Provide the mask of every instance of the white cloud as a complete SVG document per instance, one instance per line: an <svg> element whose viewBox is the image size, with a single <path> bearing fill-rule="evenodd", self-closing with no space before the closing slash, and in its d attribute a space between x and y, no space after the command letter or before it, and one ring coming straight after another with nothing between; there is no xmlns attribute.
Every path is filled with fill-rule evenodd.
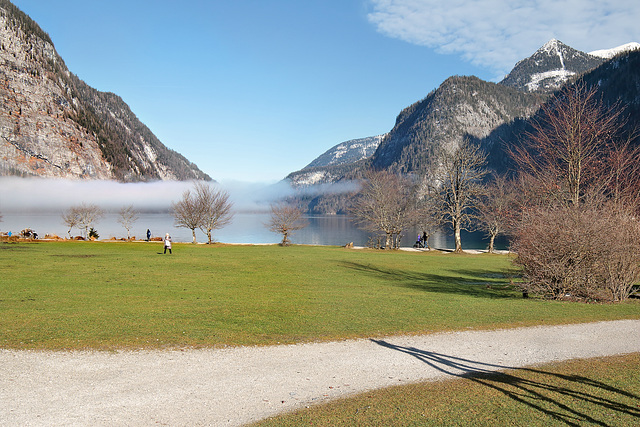
<svg viewBox="0 0 640 427"><path fill-rule="evenodd" d="M611 48L633 41L640 41L640 3L636 0L470 0L371 0L374 8L368 17L381 33L415 44L433 48L439 53L459 55L475 65L487 68L501 75L508 73L519 60L529 56L550 39L555 38L579 50L587 52L599 49Z"/></svg>

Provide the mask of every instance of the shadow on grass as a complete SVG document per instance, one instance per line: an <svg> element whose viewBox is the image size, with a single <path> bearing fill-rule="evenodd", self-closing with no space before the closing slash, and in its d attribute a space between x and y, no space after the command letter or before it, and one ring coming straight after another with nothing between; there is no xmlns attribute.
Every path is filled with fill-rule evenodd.
<svg viewBox="0 0 640 427"><path fill-rule="evenodd" d="M542 413L556 421L572 426L579 426L587 423L604 426L611 425L604 421L596 419L598 411L586 410L586 405L600 407L602 411L615 412L636 418L640 426L640 406L633 406L618 400L628 399L632 402L640 402L640 396L602 382L578 375L568 375L527 368L516 368L490 364L409 347L395 345L382 340L370 340L381 346L410 355L440 372L453 376L464 378L497 391L517 402ZM495 372L504 369L510 370L510 372Z"/></svg>
<svg viewBox="0 0 640 427"><path fill-rule="evenodd" d="M449 275L430 273L426 273L368 265L352 262L340 262L344 267L387 280L389 284L431 292L454 294L487 298L518 298L522 295L509 284L507 274L498 273L494 270L483 269L473 270L463 270L457 269Z"/></svg>

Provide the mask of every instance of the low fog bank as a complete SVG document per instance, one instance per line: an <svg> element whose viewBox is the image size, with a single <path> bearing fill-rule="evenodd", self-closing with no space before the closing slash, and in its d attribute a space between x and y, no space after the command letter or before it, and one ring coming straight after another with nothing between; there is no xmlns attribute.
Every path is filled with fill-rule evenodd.
<svg viewBox="0 0 640 427"><path fill-rule="evenodd" d="M0 212L41 212L45 213L60 212L65 210L72 206L84 203L95 204L108 211L116 211L124 206L133 205L137 210L151 212L168 210L172 201L176 201L186 189L193 185L189 182L120 183L112 181L25 178L3 177L0 181Z"/></svg>
<svg viewBox="0 0 640 427"><path fill-rule="evenodd" d="M97 205L108 212L116 212L123 207L131 205L140 212L168 212L172 203L180 199L184 191L193 188L193 181L161 181L138 183L122 183L114 181L53 179L34 178L0 177L0 213L59 213L73 206L84 203ZM301 189L293 189L286 180L275 183L252 183L232 181L211 184L228 192L233 203L235 212L267 212L270 204L286 197L316 195L326 193L338 193L354 191L357 187L356 183L327 184Z"/></svg>

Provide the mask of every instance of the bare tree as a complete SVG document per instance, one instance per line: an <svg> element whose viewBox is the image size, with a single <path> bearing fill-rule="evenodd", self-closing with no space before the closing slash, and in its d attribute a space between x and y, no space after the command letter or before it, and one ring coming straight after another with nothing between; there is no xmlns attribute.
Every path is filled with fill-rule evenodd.
<svg viewBox="0 0 640 427"><path fill-rule="evenodd" d="M385 249L398 248L404 229L414 221L415 208L414 197L414 187L409 181L387 171L378 171L368 170L365 174L361 189L350 208L350 212L355 218L361 228L378 233L384 233L386 237Z"/></svg>
<svg viewBox="0 0 640 427"><path fill-rule="evenodd" d="M189 190L185 190L180 200L172 203L171 210L175 220L175 225L178 227L187 228L192 231L193 244L197 243L195 230L203 223L204 211L198 197Z"/></svg>
<svg viewBox="0 0 640 427"><path fill-rule="evenodd" d="M484 194L480 196L477 208L477 214L478 228L485 233L489 239L489 253L494 253L494 246L496 237L505 234L508 230L511 223L511 219L516 213L516 209L514 197L514 188L512 182L503 175L493 175L492 178L486 186Z"/></svg>
<svg viewBox="0 0 640 427"><path fill-rule="evenodd" d="M195 193L198 201L201 205L202 213L202 218L199 227L208 237L208 244L212 244L212 230L219 229L231 223L233 217L232 208L233 204L229 200L229 195L226 191L218 189L214 190L208 183L202 182L195 182Z"/></svg>
<svg viewBox="0 0 640 427"><path fill-rule="evenodd" d="M87 239L90 237L89 229L93 227L96 222L103 217L104 212L101 208L94 204L90 204L82 203L81 205L72 207L63 213L62 218L64 223L69 227L68 232L70 238L71 236L71 231L73 227L77 227L81 230L83 230L83 237Z"/></svg>
<svg viewBox="0 0 640 427"><path fill-rule="evenodd" d="M79 222L78 226L84 230L84 237L88 239L90 236L89 229L93 228L94 224L104 216L104 212L101 208L94 204L86 204L84 203L76 209L79 215Z"/></svg>
<svg viewBox="0 0 640 427"><path fill-rule="evenodd" d="M605 107L597 97L597 87L589 89L583 83L579 82L573 86L569 86L563 90L551 101L542 106L540 119L533 122L533 131L527 134L523 144L514 148L511 154L521 171L532 176L533 180L546 199L552 202L571 203L576 206L586 194L593 194L600 191L609 184L603 173L603 161L610 145L624 126L619 106Z"/></svg>
<svg viewBox="0 0 640 427"><path fill-rule="evenodd" d="M130 230L133 225L139 218L139 213L132 205L120 208L118 222L122 224L127 231L127 239L130 240Z"/></svg>
<svg viewBox="0 0 640 427"><path fill-rule="evenodd" d="M71 239L71 232L73 228L78 226L80 220L79 215L77 211L77 207L70 207L67 211L63 212L62 217L63 222L68 228L68 235Z"/></svg>
<svg viewBox="0 0 640 427"><path fill-rule="evenodd" d="M462 252L461 231L465 230L470 231L473 223L473 209L476 205L479 197L483 192L481 180L488 172L486 168L486 154L478 147L465 140L459 147L451 149L443 147L437 155L436 183L440 184L439 191L440 202L443 209L445 221L450 224L454 232L455 252Z"/></svg>
<svg viewBox="0 0 640 427"><path fill-rule="evenodd" d="M292 232L305 228L308 224L307 220L303 218L304 213L299 207L289 204L282 203L278 204L272 204L270 208L270 221L266 224L270 231L277 233L282 234L283 239L279 245L286 246L291 243L289 237Z"/></svg>

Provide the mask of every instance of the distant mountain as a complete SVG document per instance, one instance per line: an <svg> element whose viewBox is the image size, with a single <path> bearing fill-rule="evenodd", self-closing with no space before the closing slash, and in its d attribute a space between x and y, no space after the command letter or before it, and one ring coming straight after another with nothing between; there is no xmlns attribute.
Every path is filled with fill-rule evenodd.
<svg viewBox="0 0 640 427"><path fill-rule="evenodd" d="M37 176L72 178L115 179L122 181L211 179L179 153L167 148L135 115L121 98L112 93L98 92L70 72L56 51L50 38L36 23L7 0L0 0L0 175Z"/></svg>
<svg viewBox="0 0 640 427"><path fill-rule="evenodd" d="M349 166L371 157L381 142L385 135L376 136L357 139L346 141L336 145L315 159L309 164L299 171L294 172L288 175L286 179L295 187L308 186L332 181L335 176L344 175Z"/></svg>
<svg viewBox="0 0 640 427"><path fill-rule="evenodd" d="M512 87L522 91L551 93L566 83L571 77L581 74L594 68L605 62L605 58L592 55L576 50L553 38L539 49L530 57L519 61L508 75L499 84Z"/></svg>

